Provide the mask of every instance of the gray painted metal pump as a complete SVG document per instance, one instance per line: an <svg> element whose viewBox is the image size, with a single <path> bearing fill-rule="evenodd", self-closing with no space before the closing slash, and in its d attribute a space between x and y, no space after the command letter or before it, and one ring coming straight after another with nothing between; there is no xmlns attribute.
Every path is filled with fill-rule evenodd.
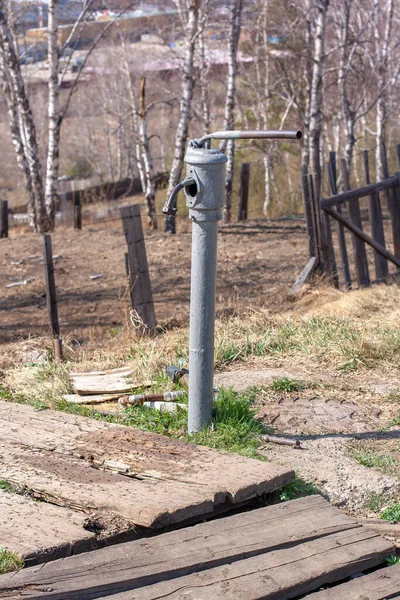
<svg viewBox="0 0 400 600"><path fill-rule="evenodd" d="M226 131L216 132L189 142L189 146L184 160L187 164L186 179L176 186L163 209L164 214L175 214L177 210L175 206L176 198L180 190L184 189L189 216L192 221L192 253L191 276L190 329L189 352L189 395L188 428L189 433L199 431L210 422L213 405L214 335L216 284L217 243L218 220L222 218L221 212L225 197L225 164L228 158L217 149L210 148L211 140L234 139L301 139L302 135L300 131Z"/></svg>

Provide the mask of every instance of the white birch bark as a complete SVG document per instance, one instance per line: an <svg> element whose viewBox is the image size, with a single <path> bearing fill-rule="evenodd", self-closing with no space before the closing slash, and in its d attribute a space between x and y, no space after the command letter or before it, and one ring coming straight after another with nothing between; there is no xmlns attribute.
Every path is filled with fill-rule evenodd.
<svg viewBox="0 0 400 600"><path fill-rule="evenodd" d="M242 0L233 0L232 4L229 27L228 44L228 68L227 91L225 104L224 125L224 130L232 130L234 127L234 114L236 87L237 65L237 53L239 42L241 27L242 10L243 4ZM226 165L225 190L225 204L223 212L223 223L231 223L231 217L232 192L234 168L234 152L235 146L234 141L223 140L220 145L220 151L226 151L228 161Z"/></svg>
<svg viewBox="0 0 400 600"><path fill-rule="evenodd" d="M208 82L209 65L207 58L206 29L209 13L209 0L205 0L199 12L199 81L201 92L201 109L203 125L203 134L205 135L210 132L211 114L208 90L209 80Z"/></svg>
<svg viewBox="0 0 400 600"><path fill-rule="evenodd" d="M146 78L142 76L141 80L140 99L139 118L140 124L139 129L140 139L143 150L143 159L145 175L145 181L146 185L145 190L145 196L149 221L149 225L152 229L157 230L158 226L155 203L155 193L154 172L153 163L147 131L147 125L146 102L145 96Z"/></svg>
<svg viewBox="0 0 400 600"><path fill-rule="evenodd" d="M57 43L58 31L57 0L49 0L48 7L48 55L49 67L48 92L48 143L45 188L45 202L47 215L52 229L54 228L54 222L58 192L59 159L61 126L62 120L60 112L59 85L59 52Z"/></svg>
<svg viewBox="0 0 400 600"><path fill-rule="evenodd" d="M194 74L194 61L196 41L198 32L199 0L190 0L188 11L187 21L185 25L186 29L186 44L184 61L182 69L182 77L180 107L180 114L175 139L174 155L170 171L167 192L168 199L173 189L179 182L181 175L184 155L188 132L193 94ZM164 229L166 232L175 233L175 216L167 216L165 219L165 225Z"/></svg>
<svg viewBox="0 0 400 600"><path fill-rule="evenodd" d="M316 178L317 192L317 197L319 194L319 188L321 184L321 160L320 156L321 148L322 119L323 109L323 83L322 79L325 56L325 43L327 15L329 4L329 0L321 0L318 2L314 2L314 10L316 11L314 36L315 40L313 55L313 64L311 84L310 105L309 140L310 163L312 171Z"/></svg>
<svg viewBox="0 0 400 600"><path fill-rule="evenodd" d="M18 56L8 19L8 15L4 6L0 6L0 46L2 69L6 76L7 83L5 87L9 109L10 123L10 128L17 154L18 162L22 169L27 187L28 205L32 211L30 220L35 230L47 231L49 226L44 201L44 194L42 174L35 126L19 63Z"/></svg>

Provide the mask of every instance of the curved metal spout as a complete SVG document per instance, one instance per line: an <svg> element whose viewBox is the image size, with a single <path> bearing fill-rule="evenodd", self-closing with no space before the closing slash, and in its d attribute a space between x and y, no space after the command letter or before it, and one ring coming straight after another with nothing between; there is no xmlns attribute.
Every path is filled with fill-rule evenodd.
<svg viewBox="0 0 400 600"><path fill-rule="evenodd" d="M175 215L177 211L175 204L178 193L184 188L192 185L196 185L194 178L189 178L176 185L171 194L169 198L162 209L162 212L167 215Z"/></svg>

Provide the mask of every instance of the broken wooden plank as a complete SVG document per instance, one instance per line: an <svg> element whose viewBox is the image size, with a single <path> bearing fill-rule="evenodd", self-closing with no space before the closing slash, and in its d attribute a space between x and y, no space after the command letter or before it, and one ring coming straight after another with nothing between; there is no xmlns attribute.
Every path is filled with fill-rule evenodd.
<svg viewBox="0 0 400 600"><path fill-rule="evenodd" d="M96 537L94 533L85 529L88 519L84 514L42 502L38 503L28 497L10 493L0 490L0 546L4 546L23 557L26 565L31 565L57 559L93 549L96 547Z"/></svg>
<svg viewBox="0 0 400 600"><path fill-rule="evenodd" d="M390 598L400 598L400 565L394 565L357 578L337 586L306 596L306 598L314 600L387 600Z"/></svg>
<svg viewBox="0 0 400 600"><path fill-rule="evenodd" d="M110 515L113 521L120 519L123 527L161 527L182 522L212 513L217 506L234 505L280 488L294 480L294 472L280 466L219 451L159 435L78 416L47 410L39 412L28 406L0 402L0 477L32 489L37 496L63 506ZM116 473L115 464L120 465Z"/></svg>
<svg viewBox="0 0 400 600"><path fill-rule="evenodd" d="M73 387L77 394L82 395L89 395L126 393L134 389L142 387L143 383L133 382L132 379L133 369L128 367L116 369L107 371L86 373L70 373L70 379ZM145 385L149 383L145 381Z"/></svg>
<svg viewBox="0 0 400 600"><path fill-rule="evenodd" d="M308 280L316 269L318 263L317 258L314 256L309 259L309 260L303 269L301 273L292 287L292 292L297 293Z"/></svg>
<svg viewBox="0 0 400 600"><path fill-rule="evenodd" d="M116 401L121 397L122 393L112 394L106 394L90 395L84 396L77 394L68 394L63 396L63 399L67 402L73 404L95 404Z"/></svg>
<svg viewBox="0 0 400 600"><path fill-rule="evenodd" d="M393 550L392 545L375 534L361 527L351 518L341 512L318 495L239 514L154 537L118 545L82 555L47 564L40 568L35 567L0 577L0 597L13 598L64 600L87 600L102 598L151 600L162 597L197 600L244 598L249 599L287 599L319 588L323 583L336 581L382 562Z"/></svg>

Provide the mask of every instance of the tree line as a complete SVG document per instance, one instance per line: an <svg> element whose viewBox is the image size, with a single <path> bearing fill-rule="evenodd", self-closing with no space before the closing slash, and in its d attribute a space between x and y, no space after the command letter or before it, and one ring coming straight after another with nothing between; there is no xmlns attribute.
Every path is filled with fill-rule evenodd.
<svg viewBox="0 0 400 600"><path fill-rule="evenodd" d="M302 129L304 138L300 157L291 154L282 142L254 142L245 149L263 165L263 214L269 214L272 199L286 183L276 178L278 164L287 161L306 166L316 175L317 187L321 187L323 157L328 149L344 155L348 168L354 161L357 149L374 148L378 179L385 177L384 164L389 137L396 134L399 106L397 93L400 65L399 0L227 0L221 3L210 0L172 0L165 4L177 14L173 40L160 28L157 43L168 47L167 61L174 56L179 63L179 82L161 84L130 60L131 41L125 33L119 33L106 75L97 73L95 84L90 83L96 91L92 106L101 105L108 134L115 139L117 169L115 173L111 144L105 146L111 177L122 178L124 163L127 175L137 173L141 181L151 228L158 228L155 197L155 162L159 162L160 148L164 148L162 162L168 171L167 197L182 177L183 161L188 137L196 137L218 127L227 130L237 128L275 129L289 127ZM66 39L60 43L57 0L48 0L46 102L38 111L23 68L15 7L10 2L0 4L0 71L12 143L23 180L30 225L34 231L51 231L54 227L60 172L60 155L64 151L62 129L71 110L77 114L87 82L83 84L84 75L95 58L105 53L107 34L138 2L124 2L90 42L65 93L61 93L66 76L71 70L73 52L69 50L76 45L99 2L86 0ZM227 154L225 222L230 222L235 161L235 142L224 140L219 148ZM168 134L157 125L161 111L169 110ZM46 110L45 135L38 135L38 114ZM165 231L175 231L174 219L165 221ZM216 68L218 52L222 58L223 70ZM223 95L215 90L222 81ZM101 78L106 79L106 85L98 86ZM163 147L167 138L170 152Z"/></svg>

